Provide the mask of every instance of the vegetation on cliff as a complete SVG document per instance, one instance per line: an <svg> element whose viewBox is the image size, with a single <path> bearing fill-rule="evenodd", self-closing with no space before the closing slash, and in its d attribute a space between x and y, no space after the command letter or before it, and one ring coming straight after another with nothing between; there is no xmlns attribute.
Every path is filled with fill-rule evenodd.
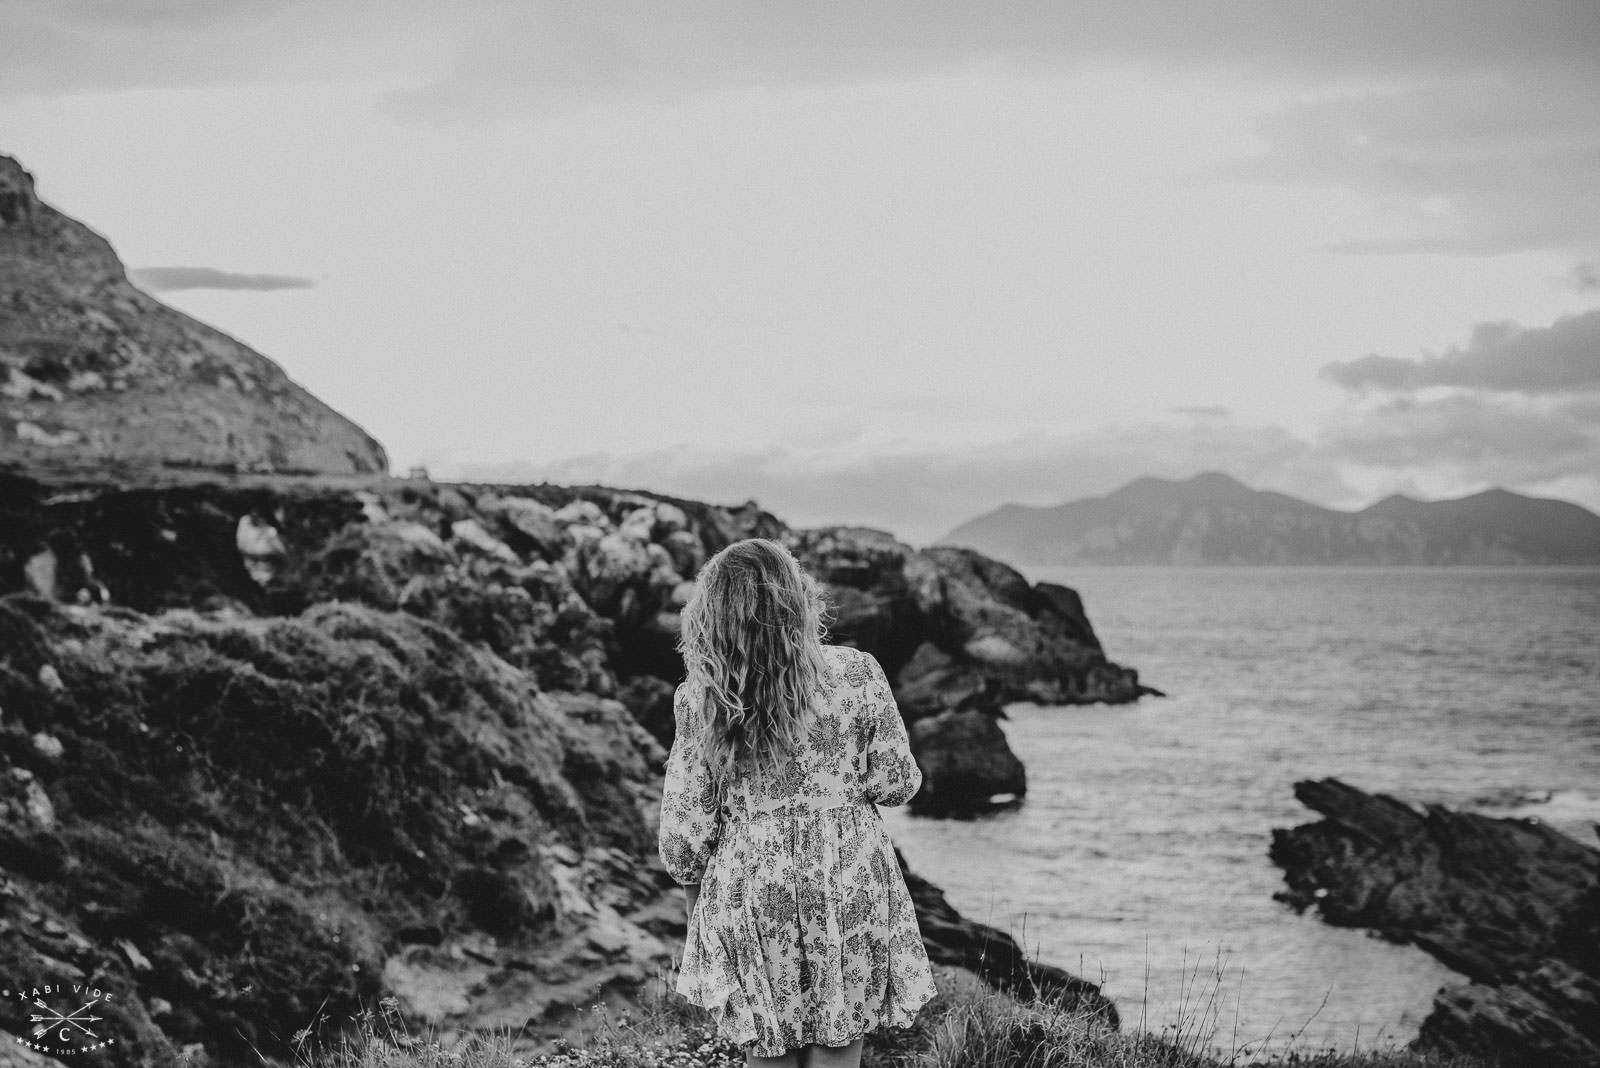
<svg viewBox="0 0 1600 1068"><path fill-rule="evenodd" d="M871 1033L864 1043L863 1068L1235 1068L1246 1064L1260 1068L1489 1068L1475 1059L1389 1049L1344 1053L1301 1049L1296 1036L1289 1036L1272 1051L1230 1043L1215 1003L1199 996L1181 1021L1160 1033L1121 1032L1099 1015L1048 997L1023 1003L983 985L962 969L935 966L937 995L910 1029ZM640 1013L609 1014L602 1005L588 1015L586 1035L528 1060L514 1055L510 1033L456 1041L450 1036L414 1036L396 1027L389 1010L363 1014L358 1031L323 1042L309 1028L300 1048L302 1068L568 1068L738 1068L745 1063L741 1052L714 1034L705 1012L665 996L665 984L658 985Z"/></svg>

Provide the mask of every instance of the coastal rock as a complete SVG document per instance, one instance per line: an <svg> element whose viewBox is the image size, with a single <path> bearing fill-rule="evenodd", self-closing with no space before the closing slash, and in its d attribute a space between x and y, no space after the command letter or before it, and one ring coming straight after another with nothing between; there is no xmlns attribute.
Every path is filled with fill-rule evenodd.
<svg viewBox="0 0 1600 1068"><path fill-rule="evenodd" d="M136 471L169 467L342 474L387 472L385 452L373 438L289 379L281 367L239 342L159 302L132 285L114 251L103 238L38 199L32 178L14 159L0 155L0 450L8 464L68 469Z"/></svg>
<svg viewBox="0 0 1600 1068"><path fill-rule="evenodd" d="M790 541L800 559L828 588L836 607L832 630L837 640L869 650L880 660L893 683L903 715L910 721L956 708L981 707L994 711L1013 700L1057 704L1130 701L1157 692L1139 684L1137 671L1108 662L1073 590L1051 584L1032 585L1016 570L968 549L944 547L916 550L881 531L851 527L830 527L792 532Z"/></svg>
<svg viewBox="0 0 1600 1068"><path fill-rule="evenodd" d="M1022 762L1016 757L995 717L977 710L949 711L913 723L910 728L911 749L923 774L923 785L910 804L924 813L949 815L973 813L993 807L997 800L1014 801L1026 794L1026 774Z"/></svg>
<svg viewBox="0 0 1600 1068"><path fill-rule="evenodd" d="M1122 701L1144 693L1134 672L1106 660L1072 590L1046 584L1031 586L1017 572L964 550L917 551L880 532L838 527L796 532L749 505L738 510L592 487L475 487L376 481L358 488L251 477L134 488L0 476L0 577L66 601L119 603L143 612L185 607L263 615L293 614L327 600L351 601L432 620L533 674L542 687L624 697L661 743L671 743L671 721L656 684L680 681L679 612L694 587L677 562L699 562L737 537L785 537L824 584L837 609L832 640L865 648L884 664L907 722L949 711L998 712L1008 702ZM986 732L985 754L1011 763L998 728ZM1011 794L1015 774L985 772ZM945 769L927 766L924 772L935 785Z"/></svg>
<svg viewBox="0 0 1600 1068"><path fill-rule="evenodd" d="M1471 985L1444 989L1421 1028L1418 1046L1447 1052L1498 1056L1509 1064L1572 1066L1600 1063L1600 851L1575 841L1536 821L1496 818L1367 794L1334 779L1296 783L1296 797L1327 818L1313 824L1274 832L1270 856L1284 869L1288 888L1277 897L1300 910L1313 906L1328 923L1369 928L1390 940L1415 944L1472 981Z"/></svg>

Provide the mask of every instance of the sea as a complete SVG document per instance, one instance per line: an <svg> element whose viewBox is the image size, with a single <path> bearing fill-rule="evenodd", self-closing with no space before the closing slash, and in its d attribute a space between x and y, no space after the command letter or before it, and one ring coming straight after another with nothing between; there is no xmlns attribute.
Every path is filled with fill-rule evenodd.
<svg viewBox="0 0 1600 1068"><path fill-rule="evenodd" d="M1033 567L1026 575L1076 588L1107 655L1168 695L1119 706L1009 706L1002 727L1028 769L1028 792L1020 806L971 820L933 819L885 809L888 828L913 870L934 881L962 913L1009 931L1036 957L1103 984L1128 1025L1228 1052L1384 1049L1413 1039L1440 986L1465 980L1421 951L1298 914L1272 898L1285 882L1267 855L1272 831L1317 819L1292 796L1296 780L1335 777L1365 790L1503 816L1540 819L1593 846L1600 817L1600 568L1251 568Z"/></svg>

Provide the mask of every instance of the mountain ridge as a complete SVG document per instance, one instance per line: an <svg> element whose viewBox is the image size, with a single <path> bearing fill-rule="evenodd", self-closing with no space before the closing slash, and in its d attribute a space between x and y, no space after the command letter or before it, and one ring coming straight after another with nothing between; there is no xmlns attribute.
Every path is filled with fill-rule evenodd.
<svg viewBox="0 0 1600 1068"><path fill-rule="evenodd" d="M1429 565L1600 564L1600 516L1572 502L1528 496L1498 487L1457 498L1426 501L1396 493L1356 511L1332 509L1279 492L1254 489L1220 471L1205 471L1185 480L1143 476L1103 495L1040 507L1008 503L957 526L934 544L966 546L1013 563L1113 565Z"/></svg>

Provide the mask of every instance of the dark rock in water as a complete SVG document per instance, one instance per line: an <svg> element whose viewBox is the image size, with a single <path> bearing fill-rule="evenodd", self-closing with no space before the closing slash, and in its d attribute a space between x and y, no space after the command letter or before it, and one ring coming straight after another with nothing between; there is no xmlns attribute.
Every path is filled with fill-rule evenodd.
<svg viewBox="0 0 1600 1068"><path fill-rule="evenodd" d="M994 715L971 709L944 713L914 722L909 729L912 750L923 775L923 785L911 802L913 809L930 814L969 814L993 807L993 798L1006 794L1013 801L1026 794L1026 770L1011 748Z"/></svg>
<svg viewBox="0 0 1600 1068"><path fill-rule="evenodd" d="M1277 896L1298 909L1313 907L1331 924L1367 927L1392 940L1415 944L1473 981L1471 985L1443 989L1422 1028L1417 1045L1446 1052L1497 1056L1514 1065L1600 1065L1600 852L1532 820L1498 819L1432 805L1414 806L1384 795L1369 795L1334 779L1296 783L1296 797L1327 818L1317 823L1274 832L1270 856L1285 870L1288 889Z"/></svg>
<svg viewBox="0 0 1600 1068"><path fill-rule="evenodd" d="M32 178L14 159L0 155L0 449L9 460L66 469L214 468L223 470L382 474L388 470L384 451L373 438L288 378L277 364L230 337L159 302L132 285L114 251L103 238L37 199Z"/></svg>
<svg viewBox="0 0 1600 1068"><path fill-rule="evenodd" d="M978 974L992 985L1024 1001L1044 998L1069 1008L1100 1016L1112 1029L1121 1026L1116 1005L1102 993L1099 986L1055 967L1029 960L1017 940L995 928L965 918L952 907L938 888L906 868L904 857L895 851L916 909L926 951L933 963L960 966Z"/></svg>

